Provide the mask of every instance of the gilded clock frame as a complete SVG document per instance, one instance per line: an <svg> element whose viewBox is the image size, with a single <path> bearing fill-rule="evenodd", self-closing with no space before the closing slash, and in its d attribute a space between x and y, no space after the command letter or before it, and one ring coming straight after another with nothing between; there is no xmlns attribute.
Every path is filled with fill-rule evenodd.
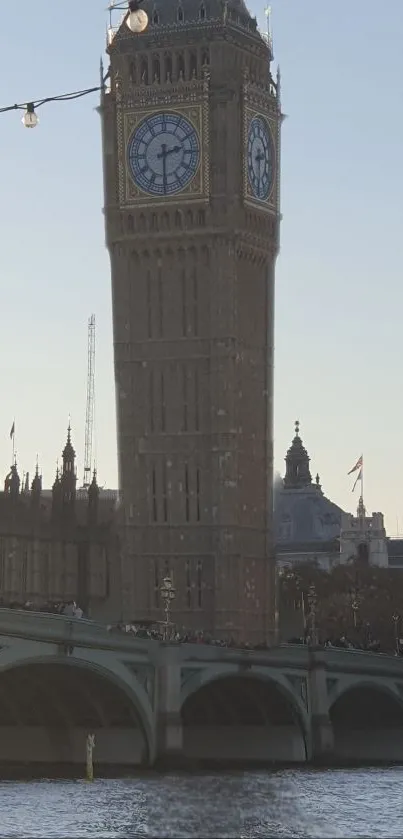
<svg viewBox="0 0 403 839"><path fill-rule="evenodd" d="M245 202L250 203L262 209L266 209L273 213L277 213L278 207L279 152L278 143L278 121L276 117L255 108L246 105L244 109L244 118L243 123L244 135L243 139L244 159L243 164L244 198ZM273 166L273 178L271 188L267 199L260 199L256 197L249 183L247 150L248 146L248 138L250 125L252 120L257 117L263 119L267 126L271 136L272 146L274 155Z"/></svg>
<svg viewBox="0 0 403 839"><path fill-rule="evenodd" d="M157 106L147 107L141 109L122 111L121 116L121 129L118 133L119 189L120 205L124 207L143 206L155 206L159 204L171 204L183 200L189 201L207 199L209 192L209 165L208 144L209 140L208 121L208 112L202 103L177 104L173 103L162 103ZM127 151L129 143L137 127L144 119L163 112L173 113L183 116L192 124L199 137L200 149L200 159L198 168L194 176L183 189L171 195L154 196L147 193L137 186L129 172L127 160Z"/></svg>

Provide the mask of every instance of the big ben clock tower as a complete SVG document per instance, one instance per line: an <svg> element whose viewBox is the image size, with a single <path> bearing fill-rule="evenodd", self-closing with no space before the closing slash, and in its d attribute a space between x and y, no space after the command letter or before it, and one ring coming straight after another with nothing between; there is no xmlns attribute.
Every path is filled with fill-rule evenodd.
<svg viewBox="0 0 403 839"><path fill-rule="evenodd" d="M272 532L274 271L279 239L280 104L278 86L271 77L271 43L259 31L242 0L164 0L153 4L147 0L141 7L148 14L148 26L141 32L131 32L126 19L109 36L110 78L102 96L106 239L111 261L119 472L124 541L122 561L122 607L124 619L161 621L163 614L160 586L168 575L177 593L172 603L172 618L178 627L208 632L214 637L256 643L272 637L274 630L274 557Z"/></svg>

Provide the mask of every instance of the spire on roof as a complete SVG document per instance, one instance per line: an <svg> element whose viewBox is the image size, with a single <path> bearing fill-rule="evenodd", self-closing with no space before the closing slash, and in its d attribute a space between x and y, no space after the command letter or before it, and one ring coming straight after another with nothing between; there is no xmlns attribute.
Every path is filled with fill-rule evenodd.
<svg viewBox="0 0 403 839"><path fill-rule="evenodd" d="M298 419L295 423L295 436L285 458L286 464L286 473L284 479L284 488L291 489L299 489L311 485L312 481L309 465L310 459L299 435L300 429L300 424Z"/></svg>
<svg viewBox="0 0 403 839"><path fill-rule="evenodd" d="M69 420L67 436L67 441L62 454L63 458L63 472L67 471L71 471L71 469L65 467L71 464L74 466L75 456L75 451L72 445L71 440L71 425Z"/></svg>
<svg viewBox="0 0 403 839"><path fill-rule="evenodd" d="M89 525L96 525L98 520L99 487L97 481L97 476L96 469L94 469L92 481L88 488L88 521Z"/></svg>
<svg viewBox="0 0 403 839"><path fill-rule="evenodd" d="M39 469L38 457L37 455L35 474L32 482L31 489L31 495L40 495L42 490L42 478L40 474Z"/></svg>

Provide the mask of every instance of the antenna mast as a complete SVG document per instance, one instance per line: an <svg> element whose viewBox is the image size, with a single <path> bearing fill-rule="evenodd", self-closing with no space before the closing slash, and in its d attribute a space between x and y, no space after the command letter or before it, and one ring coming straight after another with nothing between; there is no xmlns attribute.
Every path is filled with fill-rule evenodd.
<svg viewBox="0 0 403 839"><path fill-rule="evenodd" d="M85 443L84 466L84 477L83 484L84 488L88 488L91 482L93 433L94 417L95 389L95 315L91 315L88 321L88 353L87 386L86 416L85 425Z"/></svg>

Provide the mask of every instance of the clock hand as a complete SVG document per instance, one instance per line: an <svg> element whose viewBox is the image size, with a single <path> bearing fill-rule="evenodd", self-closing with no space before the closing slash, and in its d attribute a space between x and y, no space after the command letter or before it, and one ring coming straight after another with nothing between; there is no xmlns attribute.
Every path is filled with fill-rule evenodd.
<svg viewBox="0 0 403 839"><path fill-rule="evenodd" d="M162 178L163 176L163 189L166 194L166 182L167 178L166 167L166 163L168 156L174 153L177 153L181 151L181 146L175 146L171 149L167 149L167 146L164 142L161 146L161 152L157 154L157 158L162 160L163 173Z"/></svg>
<svg viewBox="0 0 403 839"><path fill-rule="evenodd" d="M174 153L179 153L181 150L181 146L174 146L173 148L168 150L166 153L167 156Z"/></svg>
<svg viewBox="0 0 403 839"><path fill-rule="evenodd" d="M263 160L264 162L265 156L261 150L259 149L257 153L256 152L255 160L258 164L259 172L259 184L260 186L261 176L261 164Z"/></svg>
<svg viewBox="0 0 403 839"><path fill-rule="evenodd" d="M163 181L163 190L165 194L166 192L166 167L167 151L167 147L165 143L164 142L161 146L161 151L157 156L158 159L162 159L162 165L163 171L162 175Z"/></svg>

